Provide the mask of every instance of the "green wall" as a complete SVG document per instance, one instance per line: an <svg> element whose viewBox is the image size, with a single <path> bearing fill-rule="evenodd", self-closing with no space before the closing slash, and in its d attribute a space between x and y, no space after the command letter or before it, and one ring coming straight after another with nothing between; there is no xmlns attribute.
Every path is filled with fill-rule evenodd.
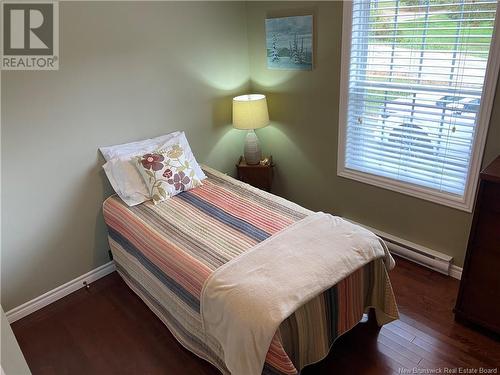
<svg viewBox="0 0 500 375"><path fill-rule="evenodd" d="M456 265L462 266L471 222L471 214L405 195L336 176L338 129L338 111L341 55L342 2L247 2L247 30L249 41L250 71L253 91L265 93L268 97L270 116L274 124L257 132L268 152L273 154L273 158L277 166L275 183L276 193L314 210L321 210L331 212L452 256ZM315 70L302 72L269 70L266 67L265 29L264 24L266 16L292 15L312 11L315 16L316 40ZM496 96L483 165L489 162L500 152L500 95Z"/></svg>
<svg viewBox="0 0 500 375"><path fill-rule="evenodd" d="M105 227L101 212L102 201L113 192L101 168L103 160L98 151L98 146L122 143L184 129L198 159L223 170L232 170L240 152L244 133L231 128L231 101L233 96L247 91L249 76L244 3L104 2L60 2L60 71L2 71L2 137L1 141L2 179L2 251L1 255L2 305L6 311L69 281L109 261Z"/></svg>

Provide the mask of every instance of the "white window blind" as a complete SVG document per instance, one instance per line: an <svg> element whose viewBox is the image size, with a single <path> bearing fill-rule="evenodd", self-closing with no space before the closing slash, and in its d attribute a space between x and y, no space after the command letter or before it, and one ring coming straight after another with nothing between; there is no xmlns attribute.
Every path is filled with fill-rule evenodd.
<svg viewBox="0 0 500 375"><path fill-rule="evenodd" d="M348 74L346 120L343 161L345 168L411 184L459 197L464 195L476 136L478 115L482 100L483 88L495 21L497 2L489 0L421 0L369 1L353 0L352 5L352 28Z"/></svg>

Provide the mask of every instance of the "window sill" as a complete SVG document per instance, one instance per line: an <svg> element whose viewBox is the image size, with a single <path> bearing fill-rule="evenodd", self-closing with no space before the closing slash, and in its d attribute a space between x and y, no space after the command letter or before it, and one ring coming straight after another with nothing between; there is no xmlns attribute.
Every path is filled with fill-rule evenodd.
<svg viewBox="0 0 500 375"><path fill-rule="evenodd" d="M473 206L473 200L475 188L465 193L463 197L457 196L452 194L440 192L433 189L427 188L396 180L350 169L338 166L337 175L342 177L400 193L439 204L467 212L472 212Z"/></svg>

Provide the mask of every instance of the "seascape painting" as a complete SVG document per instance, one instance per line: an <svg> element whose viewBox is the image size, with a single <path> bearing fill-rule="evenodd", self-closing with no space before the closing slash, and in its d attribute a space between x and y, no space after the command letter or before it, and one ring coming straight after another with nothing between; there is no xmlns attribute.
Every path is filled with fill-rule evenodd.
<svg viewBox="0 0 500 375"><path fill-rule="evenodd" d="M296 16L266 19L266 36L267 58L267 67L270 69L295 70L312 70L313 62L313 15L306 15L304 16Z"/></svg>

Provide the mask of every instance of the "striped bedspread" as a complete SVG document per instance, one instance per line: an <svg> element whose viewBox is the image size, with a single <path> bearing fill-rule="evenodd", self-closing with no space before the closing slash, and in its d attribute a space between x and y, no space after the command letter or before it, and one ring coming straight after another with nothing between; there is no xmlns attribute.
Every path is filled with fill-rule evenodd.
<svg viewBox="0 0 500 375"><path fill-rule="evenodd" d="M217 268L275 233L312 213L293 203L242 183L212 169L204 167L207 178L201 187L181 194L158 205L147 203L128 208L117 196L108 197L103 206L104 216L108 228L110 245L118 271L125 281L163 322L182 345L200 357L212 363L224 374L229 373L222 360L223 354L218 343L203 334L200 313L200 295L205 280ZM320 360L326 356L334 340L357 324L368 307L375 307L378 320L384 322L397 318L397 309L383 260L379 259L368 264L300 308L281 324L273 339L267 355L263 374L296 374L306 365Z"/></svg>

